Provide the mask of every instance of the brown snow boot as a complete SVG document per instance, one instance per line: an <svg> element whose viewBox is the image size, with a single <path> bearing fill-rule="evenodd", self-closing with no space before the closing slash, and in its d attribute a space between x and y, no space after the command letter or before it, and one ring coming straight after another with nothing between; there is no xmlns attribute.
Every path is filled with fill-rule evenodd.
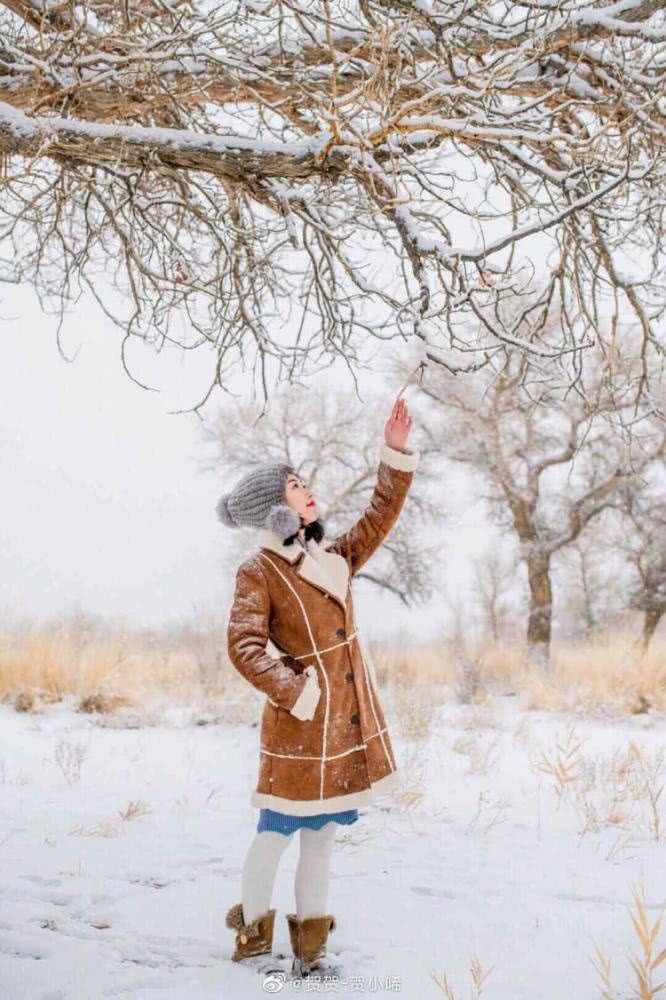
<svg viewBox="0 0 666 1000"><path fill-rule="evenodd" d="M235 950L232 956L232 961L239 961L251 957L271 953L276 909L271 909L247 925L243 917L242 903L237 903L231 907L226 916L226 927L236 930Z"/></svg>
<svg viewBox="0 0 666 1000"><path fill-rule="evenodd" d="M329 932L335 930L336 926L335 916L327 915L307 918L299 920L297 914L289 913L286 916L288 922L291 944L294 957L292 964L292 972L298 975L306 975L312 970L318 969L325 965L326 945Z"/></svg>

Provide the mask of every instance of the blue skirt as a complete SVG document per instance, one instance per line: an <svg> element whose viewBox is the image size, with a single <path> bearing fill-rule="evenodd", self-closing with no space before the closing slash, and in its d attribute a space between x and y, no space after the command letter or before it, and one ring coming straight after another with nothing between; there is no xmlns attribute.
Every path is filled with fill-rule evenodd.
<svg viewBox="0 0 666 1000"><path fill-rule="evenodd" d="M288 836L292 834L298 829L304 827L317 830L330 821L346 825L353 824L359 817L357 808L331 813L322 813L306 816L300 816L287 814L266 808L261 808L257 828L257 833L266 830L281 833Z"/></svg>

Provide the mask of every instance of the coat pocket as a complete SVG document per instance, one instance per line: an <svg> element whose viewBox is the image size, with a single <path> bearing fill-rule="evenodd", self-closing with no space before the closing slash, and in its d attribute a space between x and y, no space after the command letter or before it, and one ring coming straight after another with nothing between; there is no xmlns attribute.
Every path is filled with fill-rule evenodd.
<svg viewBox="0 0 666 1000"><path fill-rule="evenodd" d="M299 697L290 710L290 714L302 721L312 721L319 703L321 696L321 691L317 674L316 669L312 664L304 669L306 676L306 683Z"/></svg>

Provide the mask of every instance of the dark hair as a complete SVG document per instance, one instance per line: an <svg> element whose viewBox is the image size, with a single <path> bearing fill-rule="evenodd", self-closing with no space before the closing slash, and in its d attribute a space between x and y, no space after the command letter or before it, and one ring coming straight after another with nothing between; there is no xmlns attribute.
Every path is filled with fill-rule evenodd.
<svg viewBox="0 0 666 1000"><path fill-rule="evenodd" d="M320 542L324 536L325 532L323 524L321 520L317 520L305 525L304 537L306 541L313 537L316 542ZM288 545L293 544L298 536L298 531L285 539L284 540L284 544ZM303 526L304 520L301 516L301 526Z"/></svg>

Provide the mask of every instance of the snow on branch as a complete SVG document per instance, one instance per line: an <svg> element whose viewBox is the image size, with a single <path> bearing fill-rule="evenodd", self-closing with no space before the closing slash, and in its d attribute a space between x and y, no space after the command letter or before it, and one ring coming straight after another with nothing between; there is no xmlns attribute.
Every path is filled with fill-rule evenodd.
<svg viewBox="0 0 666 1000"><path fill-rule="evenodd" d="M367 339L415 343L419 364L475 373L499 352L527 357L525 379L557 375L575 386L585 352L594 347L611 358L614 338L638 331L644 371L635 393L658 400L651 361L663 357L666 292L662 239L666 215L664 15L659 0L620 0L584 5L572 0L471 5L459 0L369 0L363 3L182 3L171 0L0 0L0 280L29 280L48 307L63 310L83 287L130 336L213 348L217 356L212 389L225 371L251 354L264 386L342 356L353 370ZM520 321L506 320L506 301L517 302ZM108 294L95 278L102 268L115 288Z"/></svg>
<svg viewBox="0 0 666 1000"><path fill-rule="evenodd" d="M310 176L315 168L314 164L324 144L323 139L288 143L230 135L203 135L187 130L93 123L55 117L32 118L0 101L0 152L31 157L49 157L90 164L121 164L129 168L152 162L153 166L160 164L176 169L200 171L232 179L241 179L252 172L267 177L297 178Z"/></svg>

